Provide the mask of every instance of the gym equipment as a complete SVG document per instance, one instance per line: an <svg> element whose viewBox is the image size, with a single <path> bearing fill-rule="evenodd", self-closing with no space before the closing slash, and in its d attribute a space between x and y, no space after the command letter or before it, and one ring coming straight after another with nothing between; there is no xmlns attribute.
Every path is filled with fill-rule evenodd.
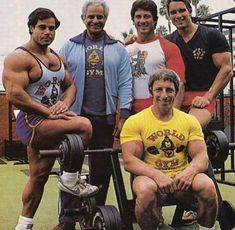
<svg viewBox="0 0 235 230"><path fill-rule="evenodd" d="M44 150L40 150L39 153L39 157L42 158L58 158L58 160L61 165L68 164L78 158L77 157L77 156L86 154L103 153L109 153L114 151L116 152L117 150L110 148L103 149L89 150L90 149L84 150L84 149L82 140L80 136L75 134L66 134L64 138L61 142L58 148L59 149Z"/></svg>
<svg viewBox="0 0 235 230"><path fill-rule="evenodd" d="M94 227L94 229L99 229L114 230L118 230L122 229L122 224L120 215L116 207L109 205L105 205L107 206L97 206L96 211L94 215L92 223L92 227Z"/></svg>
<svg viewBox="0 0 235 230"><path fill-rule="evenodd" d="M210 132L206 135L205 141L207 145L207 149L209 158L213 166L213 167L218 168L222 166L222 165L226 160L229 154L229 149L235 147L235 143L229 143L227 137L223 131L219 130L215 130Z"/></svg>
<svg viewBox="0 0 235 230"><path fill-rule="evenodd" d="M119 159L120 150L114 149L110 149L85 150L84 151L80 136L73 134L67 134L57 150L40 150L39 153L41 158L50 157L59 157L61 163L72 161L68 158L74 159L74 155L100 153L110 153L110 160L112 167L112 176L118 205L119 213L114 206L99 206L95 207L94 203L88 199L82 203L80 208L76 210L79 214L83 213L82 219L79 220L80 225L82 230L89 229L98 229L102 230L107 229L133 230L133 226L132 224L135 220L134 211L135 201L134 199L128 200L127 197L121 170ZM219 222L221 230L231 230L235 225L234 221L235 219L235 212L233 206L226 201L223 201L214 175L212 166L210 165L207 173L214 182L217 190L219 203L219 214L217 219ZM166 205L177 205L175 213L172 221L171 226L176 227L182 224L181 221L184 210L193 210L193 207L186 207L182 204L174 201ZM208 140L208 145L212 144L217 147L215 149L219 154L220 148L224 146L224 143L217 142L222 140L218 137L218 133L213 132ZM208 146L208 149L213 149L212 147ZM69 212L75 212L73 210Z"/></svg>
<svg viewBox="0 0 235 230"><path fill-rule="evenodd" d="M40 150L39 155L41 158L56 157L58 158L60 164L68 164L76 159L78 155L90 154L95 153L103 152L104 153L108 153L113 151L113 149L91 150L84 150L83 144L81 139L79 135L67 134L60 144L58 149L52 150ZM208 154L209 158L212 163L213 167L217 168L221 166L227 158L229 154L229 148L235 148L235 143L229 143L226 135L220 130L215 130L217 131L212 131L208 133L205 140L207 145Z"/></svg>
<svg viewBox="0 0 235 230"><path fill-rule="evenodd" d="M223 205L223 209L225 212L224 216L225 215L226 215L229 221L228 223L230 228L233 229L231 228L235 227L235 209L231 203L225 200L224 200L222 204Z"/></svg>

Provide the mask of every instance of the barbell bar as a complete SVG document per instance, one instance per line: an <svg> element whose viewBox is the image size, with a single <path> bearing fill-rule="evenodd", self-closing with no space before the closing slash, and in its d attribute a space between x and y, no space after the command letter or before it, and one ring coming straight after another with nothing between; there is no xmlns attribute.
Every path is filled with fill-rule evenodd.
<svg viewBox="0 0 235 230"><path fill-rule="evenodd" d="M47 150L39 150L39 158L58 158L60 164L63 164L70 159L73 159L72 154L84 154L105 153L119 153L122 151L118 149L109 148L99 149L90 149L84 150L83 144L82 140L80 136L76 134L67 134L57 149ZM227 137L223 131L219 130L215 130L210 132L206 135L205 140L207 147L208 155L213 167L221 167L221 166L227 158L229 154L229 149L235 148L235 143L229 143Z"/></svg>
<svg viewBox="0 0 235 230"><path fill-rule="evenodd" d="M58 158L58 160L60 164L64 164L71 161L76 158L72 156L79 154L82 155L87 154L106 153L119 153L120 151L121 150L111 148L97 149L88 149L84 150L83 144L82 140L80 136L76 134L66 134L64 139L61 142L58 148L59 149L43 150L39 150L39 157L42 158Z"/></svg>

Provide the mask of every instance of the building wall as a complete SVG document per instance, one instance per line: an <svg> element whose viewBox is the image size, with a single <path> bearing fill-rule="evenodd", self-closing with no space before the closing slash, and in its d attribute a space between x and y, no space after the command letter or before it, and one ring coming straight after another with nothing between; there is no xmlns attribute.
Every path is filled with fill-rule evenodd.
<svg viewBox="0 0 235 230"><path fill-rule="evenodd" d="M5 140L9 140L9 125L8 104L5 94L5 92L0 92L0 109L1 113L0 118L0 155L5 155L5 151L4 153L5 147ZM12 125L12 139L15 140L19 140L17 137L15 129L15 123L13 120Z"/></svg>

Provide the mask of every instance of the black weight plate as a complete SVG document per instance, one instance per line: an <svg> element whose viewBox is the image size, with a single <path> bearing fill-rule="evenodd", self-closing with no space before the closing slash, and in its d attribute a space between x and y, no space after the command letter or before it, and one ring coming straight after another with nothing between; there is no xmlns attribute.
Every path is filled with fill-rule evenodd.
<svg viewBox="0 0 235 230"><path fill-rule="evenodd" d="M218 168L222 166L224 162L227 158L229 154L229 143L226 135L220 130L215 130L210 132L209 132L207 136L206 137L206 141L208 153L209 158L213 166L214 167Z"/></svg>
<svg viewBox="0 0 235 230"><path fill-rule="evenodd" d="M122 227L122 222L121 217L116 207L114 206L110 206L110 212L112 212L113 216L114 220L115 218L115 223L113 227L114 230L120 230Z"/></svg>
<svg viewBox="0 0 235 230"><path fill-rule="evenodd" d="M121 223L121 219L118 212L114 206L106 205L108 206L98 206L95 214L93 219L93 223L92 225L95 229L104 230L120 230Z"/></svg>
<svg viewBox="0 0 235 230"><path fill-rule="evenodd" d="M79 223L81 230L86 229L92 226L92 221L93 215L96 209L96 199L94 197L90 197L88 198L82 198L81 201L81 207L82 213L83 213L79 219Z"/></svg>

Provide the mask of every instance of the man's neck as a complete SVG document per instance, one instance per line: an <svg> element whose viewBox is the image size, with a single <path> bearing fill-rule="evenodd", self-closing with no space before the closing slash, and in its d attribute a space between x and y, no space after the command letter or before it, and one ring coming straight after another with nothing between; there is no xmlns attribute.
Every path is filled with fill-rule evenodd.
<svg viewBox="0 0 235 230"><path fill-rule="evenodd" d="M148 34L144 34L138 33L137 36L138 34L137 39L137 41L143 43L145 43L150 42L155 40L156 35L154 33Z"/></svg>
<svg viewBox="0 0 235 230"><path fill-rule="evenodd" d="M87 36L92 40L96 40L104 36L104 31L102 31L99 33L90 33L88 30L87 32Z"/></svg>
<svg viewBox="0 0 235 230"><path fill-rule="evenodd" d="M25 47L31 51L31 52L44 55L50 51L50 49L47 45L45 46L40 45L36 43L31 40L29 42L25 44Z"/></svg>
<svg viewBox="0 0 235 230"><path fill-rule="evenodd" d="M178 32L181 36L185 42L188 42L194 35L198 27L198 25L194 23L190 23L192 24L189 24L189 26L179 29L178 28Z"/></svg>
<svg viewBox="0 0 235 230"><path fill-rule="evenodd" d="M173 116L173 108L172 108L167 111L162 111L158 108L153 105L152 107L152 111L155 117L159 120L165 122L170 121Z"/></svg>

